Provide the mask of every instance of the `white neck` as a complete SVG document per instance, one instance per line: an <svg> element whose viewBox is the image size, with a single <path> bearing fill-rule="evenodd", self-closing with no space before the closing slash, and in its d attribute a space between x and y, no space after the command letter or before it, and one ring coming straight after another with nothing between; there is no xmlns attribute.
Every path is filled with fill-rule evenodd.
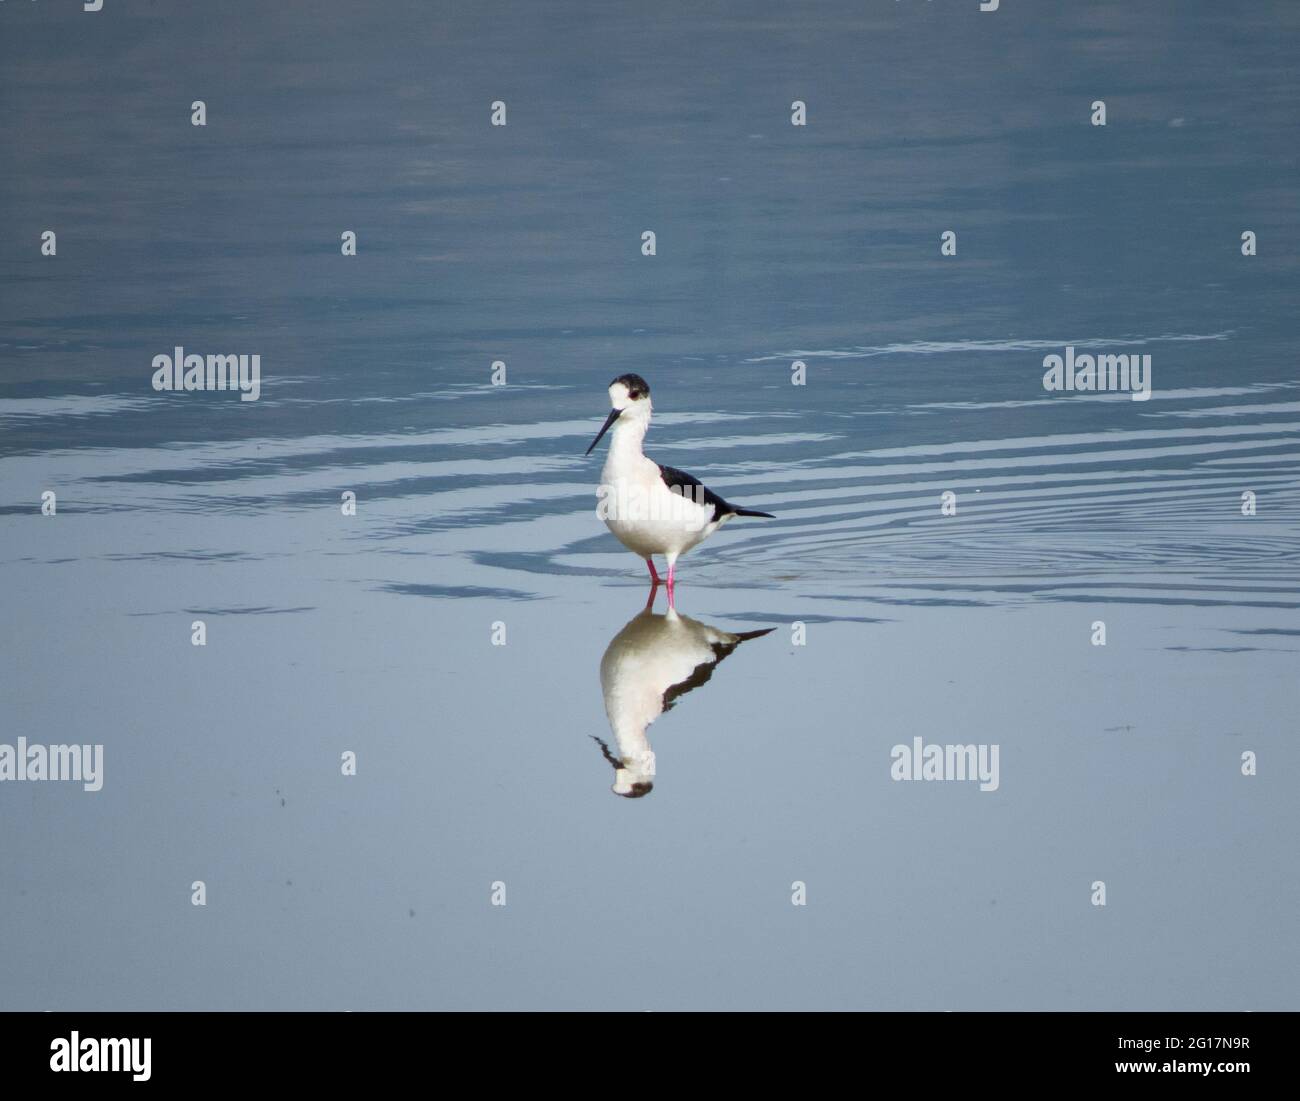
<svg viewBox="0 0 1300 1101"><path fill-rule="evenodd" d="M645 416L631 415L626 414L616 421L612 433L610 452L610 459L624 460L642 455L642 444L648 428L649 418Z"/></svg>

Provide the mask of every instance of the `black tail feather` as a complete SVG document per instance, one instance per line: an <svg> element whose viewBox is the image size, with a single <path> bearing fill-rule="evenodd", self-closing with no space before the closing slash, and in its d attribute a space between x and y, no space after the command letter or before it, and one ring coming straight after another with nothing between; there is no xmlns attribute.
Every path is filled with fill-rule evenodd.
<svg viewBox="0 0 1300 1101"><path fill-rule="evenodd" d="M760 511L740 508L734 508L735 515L745 517L772 518L777 518L772 514Z"/></svg>

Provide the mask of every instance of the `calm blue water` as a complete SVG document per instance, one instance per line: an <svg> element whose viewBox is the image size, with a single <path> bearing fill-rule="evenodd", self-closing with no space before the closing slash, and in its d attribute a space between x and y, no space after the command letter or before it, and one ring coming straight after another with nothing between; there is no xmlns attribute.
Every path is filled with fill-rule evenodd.
<svg viewBox="0 0 1300 1101"><path fill-rule="evenodd" d="M0 742L104 744L104 790L54 783L0 783L0 1008L445 1008L1296 1009L1300 372L1296 367L1300 11L1293 2L1018 5L983 15L976 0L787 4L106 3L104 7L0 3L0 559L4 570ZM611 740L598 670L607 647L645 604L644 569L593 515L600 457L582 457L606 412L608 380L631 370L650 380L656 412L647 450L775 521L737 520L681 561L679 610L727 633L761 630L649 728L659 770L649 798L620 800L594 737ZM1150 354L1155 396L1046 393L1042 358L1065 350ZM262 397L153 391L151 359L174 349L261 355ZM890 747L913 740L1000 745L1001 787L891 781ZM808 126L790 126L792 100L808 103ZM489 126L492 101L506 101L508 126Z"/></svg>

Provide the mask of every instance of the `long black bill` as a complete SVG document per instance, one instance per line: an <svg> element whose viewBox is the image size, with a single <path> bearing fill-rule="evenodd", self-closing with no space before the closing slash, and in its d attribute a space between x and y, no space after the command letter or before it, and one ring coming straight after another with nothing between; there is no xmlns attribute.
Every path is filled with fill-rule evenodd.
<svg viewBox="0 0 1300 1101"><path fill-rule="evenodd" d="M622 410L612 409L602 428L585 453L589 455L620 414Z"/></svg>

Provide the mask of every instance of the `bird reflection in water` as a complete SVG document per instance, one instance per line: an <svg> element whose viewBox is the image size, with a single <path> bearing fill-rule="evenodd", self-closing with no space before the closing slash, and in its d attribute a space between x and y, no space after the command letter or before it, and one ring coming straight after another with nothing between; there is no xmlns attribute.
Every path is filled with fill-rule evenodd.
<svg viewBox="0 0 1300 1101"><path fill-rule="evenodd" d="M614 793L629 798L640 798L653 790L656 763L646 732L651 723L675 704L684 694L708 682L718 664L744 642L770 633L775 627L733 634L678 613L671 605L665 615L653 612L655 585L645 609L628 622L611 641L600 662L600 677L606 713L614 735L615 751L601 738L595 738L605 758L615 770Z"/></svg>

